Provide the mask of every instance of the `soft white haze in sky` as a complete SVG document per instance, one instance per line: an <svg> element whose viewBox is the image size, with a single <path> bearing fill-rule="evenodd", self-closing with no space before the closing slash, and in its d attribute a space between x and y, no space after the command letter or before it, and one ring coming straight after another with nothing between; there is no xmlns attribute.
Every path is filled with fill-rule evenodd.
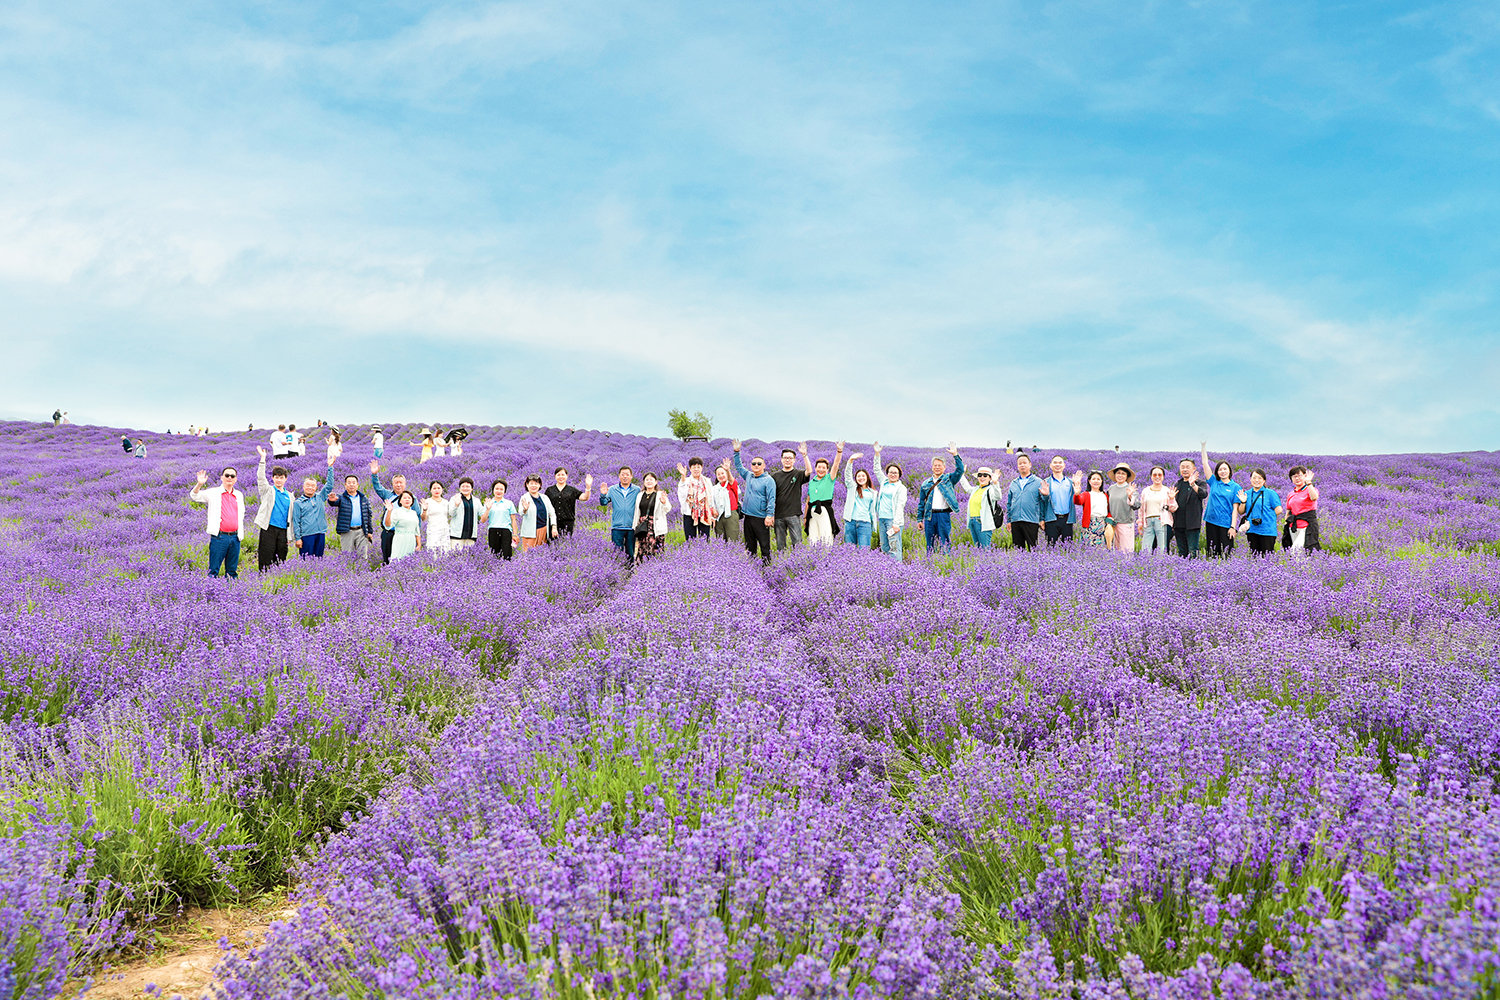
<svg viewBox="0 0 1500 1000"><path fill-rule="evenodd" d="M1492 3L1056 2L1041 4L275 4L9 3L0 9L0 334L7 359L0 415L39 420L61 405L79 422L168 427L444 418L664 433L668 406L711 412L721 434L1138 447L1190 446L1318 452L1493 449L1500 435L1500 14Z"/></svg>

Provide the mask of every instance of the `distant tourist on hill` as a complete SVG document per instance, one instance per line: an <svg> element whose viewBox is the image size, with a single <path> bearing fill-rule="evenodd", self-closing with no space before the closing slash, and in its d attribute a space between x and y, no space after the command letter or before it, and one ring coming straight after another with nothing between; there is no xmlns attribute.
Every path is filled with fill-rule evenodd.
<svg viewBox="0 0 1500 1000"><path fill-rule="evenodd" d="M627 464L620 468L620 481L599 495L599 506L609 508L609 540L631 560L635 560L635 499L642 489L631 482L636 475Z"/></svg>
<svg viewBox="0 0 1500 1000"><path fill-rule="evenodd" d="M525 492L516 506L521 519L521 540L523 553L549 542L551 538L556 536L556 514L551 502L541 491L542 477L532 474L525 479Z"/></svg>
<svg viewBox="0 0 1500 1000"><path fill-rule="evenodd" d="M669 497L665 490L659 488L658 479L654 473L648 472L642 476L642 490L636 499L635 518L635 562L639 564L653 557L663 549L668 528L668 515L671 509Z"/></svg>
<svg viewBox="0 0 1500 1000"><path fill-rule="evenodd" d="M412 446L422 448L419 457L419 465L427 462L434 456L435 440L431 430L424 428L422 432L420 441L412 443Z"/></svg>
<svg viewBox="0 0 1500 1000"><path fill-rule="evenodd" d="M744 518L742 525L746 550L755 556L758 551L765 564L771 561L771 528L775 524L778 488L777 482L766 470L764 458L753 457L747 470L741 458L741 441L733 440L732 468L741 481L740 500Z"/></svg>
<svg viewBox="0 0 1500 1000"><path fill-rule="evenodd" d="M341 433L338 429L334 428L330 430L328 440L326 447L327 456L330 463L341 457L343 450Z"/></svg>
<svg viewBox="0 0 1500 1000"><path fill-rule="evenodd" d="M388 506L396 501L406 490L406 477L398 473L391 477L391 488L387 489L380 485L380 461L372 459L370 463L370 485L375 488L375 494ZM387 563L391 561L392 546L395 542L396 534L393 529L386 527L380 531L380 560ZM420 513L417 520L421 520Z"/></svg>
<svg viewBox="0 0 1500 1000"><path fill-rule="evenodd" d="M1305 467L1298 465L1288 471L1294 489L1286 499L1285 506L1288 514L1283 534L1283 547L1294 550L1321 550L1317 515L1318 489L1312 485L1313 473Z"/></svg>
<svg viewBox="0 0 1500 1000"><path fill-rule="evenodd" d="M837 472L843 460L844 442L836 442L836 451L832 465L826 458L819 457L814 464L812 477L808 483L807 507L804 526L810 544L832 546L842 530L833 512L833 498Z"/></svg>
<svg viewBox="0 0 1500 1000"><path fill-rule="evenodd" d="M257 484L259 491L259 504L254 522L259 530L257 545L257 561L260 572L285 560L288 554L292 496L285 486L288 476L287 470L280 466L273 467L269 481L266 475L266 450L258 446Z"/></svg>
<svg viewBox="0 0 1500 1000"><path fill-rule="evenodd" d="M1165 469L1160 465L1151 467L1149 475L1151 482L1141 493L1138 521L1142 542L1140 552L1145 553L1155 551L1166 552L1168 540L1171 530L1170 512L1175 508L1175 496L1172 490L1165 485Z"/></svg>
<svg viewBox="0 0 1500 1000"><path fill-rule="evenodd" d="M208 474L204 469L197 472L196 486L189 494L190 502L206 504L206 530L209 536L208 557L208 576L217 577L222 565L227 576L236 580L242 538L245 507L243 494L236 488L237 472L233 467L226 467L221 474L219 489L204 490Z"/></svg>
<svg viewBox="0 0 1500 1000"><path fill-rule="evenodd" d="M474 484L472 478L465 476L459 480L458 493L450 500L448 534L448 544L451 549L461 549L474 547L476 541L480 516L480 500L474 496Z"/></svg>
<svg viewBox="0 0 1500 1000"><path fill-rule="evenodd" d="M1111 482L1106 491L1109 501L1109 515L1112 522L1114 547L1119 551L1134 555L1137 524L1137 514L1140 504L1135 484L1135 473L1130 465L1122 461L1116 463L1110 473Z"/></svg>
<svg viewBox="0 0 1500 1000"><path fill-rule="evenodd" d="M283 460L291 456L296 434L288 431L287 424L278 424L277 430L271 434L269 441L273 459Z"/></svg>
<svg viewBox="0 0 1500 1000"><path fill-rule="evenodd" d="M415 497L411 492L402 490L394 502L388 500L382 524L392 535L392 543L390 561L395 562L421 550L421 518L415 507Z"/></svg>
<svg viewBox="0 0 1500 1000"><path fill-rule="evenodd" d="M715 483L704 475L704 462L702 458L692 457L686 466L679 462L677 468L679 475L677 493L682 520L685 540L701 537L708 539L718 519L718 510L713 503L712 488Z"/></svg>
<svg viewBox="0 0 1500 1000"><path fill-rule="evenodd" d="M132 440L127 434L122 434L121 441L123 452L126 454L130 454L133 450L134 445Z"/></svg>
<svg viewBox="0 0 1500 1000"><path fill-rule="evenodd" d="M879 489L869 469L856 469L854 464L864 453L854 451L845 462L845 477L846 497L843 514L845 540L847 544L869 549L878 529L876 507Z"/></svg>
<svg viewBox="0 0 1500 1000"><path fill-rule="evenodd" d="M1039 491L1044 500L1043 506L1045 535L1049 547L1056 545L1059 541L1072 539L1076 512L1074 500L1079 484L1065 475L1066 461L1062 456L1054 456L1050 463L1050 475L1043 480Z"/></svg>
<svg viewBox="0 0 1500 1000"><path fill-rule="evenodd" d="M343 479L343 490L328 497L328 505L336 507L335 530L339 537L341 551L354 553L359 560L368 564L373 564L371 540L378 515L372 512L373 506L366 495L359 489L359 477L349 473ZM389 496L393 498L406 487L404 478L397 477L398 489ZM388 561L389 543L383 539L382 557ZM372 472L372 480L378 492L380 488Z"/></svg>
<svg viewBox="0 0 1500 1000"><path fill-rule="evenodd" d="M554 484L544 491L556 514L558 535L572 535L576 524L576 505L580 502L586 502L590 497L592 486L592 476L586 473L584 478L585 488L581 492L574 486L569 485L569 475L564 467L559 466L554 473Z"/></svg>
<svg viewBox="0 0 1500 1000"><path fill-rule="evenodd" d="M1179 465L1180 477L1174 488L1176 505L1173 514L1173 524L1178 555L1187 558L1197 558L1199 553L1204 501L1209 495L1209 485L1200 481L1197 466L1191 459L1184 459Z"/></svg>
<svg viewBox="0 0 1500 1000"><path fill-rule="evenodd" d="M144 460L147 456L147 446L143 438L137 438L133 444L132 451L135 458Z"/></svg>
<svg viewBox="0 0 1500 1000"><path fill-rule="evenodd" d="M1010 524L1013 546L1023 549L1034 549L1038 542L1047 502L1041 493L1042 479L1033 474L1031 460L1025 453L1019 453L1016 459L1017 477L1009 483L1006 493L1006 519Z"/></svg>
<svg viewBox="0 0 1500 1000"><path fill-rule="evenodd" d="M1278 530L1278 517L1285 511L1280 498L1275 490L1267 487L1267 477L1262 469L1254 469L1251 473L1249 490L1240 490L1238 496L1239 522L1243 527L1252 554L1263 555L1274 552Z"/></svg>
<svg viewBox="0 0 1500 1000"><path fill-rule="evenodd" d="M1211 467L1207 453L1206 441L1201 443L1201 457L1204 469L1213 469L1203 514L1208 557L1227 558L1232 554L1235 536L1237 532L1234 514L1240 485L1232 479L1233 470L1229 463L1223 459Z"/></svg>
<svg viewBox="0 0 1500 1000"><path fill-rule="evenodd" d="M384 448L384 437L382 429L378 427L374 429L372 438L373 456L377 459L383 458Z"/></svg>
<svg viewBox="0 0 1500 1000"><path fill-rule="evenodd" d="M949 442L947 450L954 462L954 469L949 473L945 459L934 457L931 461L932 474L919 484L918 517L922 521L927 552L951 550L951 525L952 513L959 508L955 487L964 475L964 464L955 442Z"/></svg>
<svg viewBox="0 0 1500 1000"><path fill-rule="evenodd" d="M801 539L803 528L802 520L803 510L802 488L811 478L813 468L808 456L807 445L803 441L796 451L783 448L780 458L781 468L770 473L776 487L776 500L774 509L776 548L778 552L789 546L794 547ZM797 454L802 456L804 469L795 469Z"/></svg>
<svg viewBox="0 0 1500 1000"><path fill-rule="evenodd" d="M908 489L904 481L904 469L896 462L883 464L881 460L882 450L880 443L873 442L874 464L884 472L876 499L875 510L877 530L881 550L898 562L903 560L903 537L904 519L908 498Z"/></svg>
<svg viewBox="0 0 1500 1000"><path fill-rule="evenodd" d="M484 501L483 514L487 527L487 540L492 553L507 560L512 559L514 538L520 533L519 519L514 505L505 495L508 485L504 480L495 480L492 484L489 498Z"/></svg>
<svg viewBox="0 0 1500 1000"><path fill-rule="evenodd" d="M52 417L54 428L60 424L62 417L62 412L59 408L54 411Z"/></svg>
<svg viewBox="0 0 1500 1000"><path fill-rule="evenodd" d="M291 528L292 544L301 558L324 557L327 525L326 507L334 482L332 471L333 460L330 456L328 460L329 471L321 488L313 477L304 478L301 494L294 499L292 507Z"/></svg>

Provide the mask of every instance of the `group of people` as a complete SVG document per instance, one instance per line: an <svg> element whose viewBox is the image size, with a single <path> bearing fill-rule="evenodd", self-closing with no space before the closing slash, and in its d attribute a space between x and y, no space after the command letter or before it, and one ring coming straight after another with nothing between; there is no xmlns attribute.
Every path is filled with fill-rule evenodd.
<svg viewBox="0 0 1500 1000"><path fill-rule="evenodd" d="M1279 539L1289 549L1318 549L1317 492L1311 471L1298 465L1288 472L1292 488L1284 500L1261 469L1251 470L1248 486L1237 483L1227 460L1210 465L1205 442L1200 455L1206 481L1194 459L1181 460L1178 480L1169 487L1164 466L1151 467L1148 486L1137 488L1135 469L1123 460L1108 470L1068 470L1063 456L1051 459L1046 477L1035 474L1029 454L1016 454L1016 477L1003 487L995 470L980 466L972 483L956 444L950 443L917 487L917 514L929 552L949 550L954 516L964 517L974 545L988 548L1007 524L1013 546L1025 549L1071 541L1131 553L1142 551L1227 557L1241 535L1255 554L1270 553ZM462 476L453 495L436 479L419 498L398 472L387 487L378 477L384 437L376 430L370 484L382 506L373 505L356 474L346 475L338 492L331 470L343 451L338 429L330 429L325 482L307 477L296 494L287 488L288 470L276 465L267 475L265 447L258 448L257 560L262 571L296 552L301 558L320 558L325 550L330 515L342 549L376 563L375 532L380 531L378 561L387 563L423 550L458 551L484 540L495 555L506 560L574 532L578 503L592 499L593 478L585 474L583 490L569 484L569 472L559 466L545 490L541 475L527 475L521 495L512 502L505 480L496 480L481 494L470 476ZM900 463L882 461L882 445L874 443L872 465L858 468L861 451L845 456L844 442L836 442L833 458L809 456L807 444L781 450L777 469L757 455L745 463L739 440L709 476L699 456L677 466L676 504L685 537L742 542L749 553L769 563L772 553L805 541L830 546L842 535L845 543L877 549L900 561L910 491ZM634 563L648 560L664 549L673 501L655 472L644 473L638 486L631 466L620 466L617 482L598 494L598 505L609 510L611 542ZM206 488L207 471L200 471L189 500L206 505L210 575L236 576L246 508L234 468L224 469L217 489ZM273 434L273 447L296 447L290 425ZM846 490L841 511L835 511L834 486L841 469Z"/></svg>
<svg viewBox="0 0 1500 1000"><path fill-rule="evenodd" d="M484 495L477 494L471 477L460 478L455 494L448 498L444 484L433 480L421 500L408 488L405 474L393 474L389 488L379 480L379 457L370 462L371 487L383 505L377 510L354 473L346 475L338 492L332 469L338 457L331 450L327 459L329 472L321 486L314 477L305 477L297 494L287 488L289 473L282 465L267 470L267 450L258 446L257 487L260 501L252 523L258 530L256 549L258 568L263 571L296 552L301 558L321 558L325 554L330 515L342 549L376 565L375 533L379 531L378 562L390 563L425 549L442 552L473 547L482 536L496 556L511 560L518 539L523 553L574 531L577 503L589 499L593 477L586 476L583 491L569 484L566 469L556 469L553 485L543 491L541 476L528 475L522 495L514 503L507 497L508 483L496 479ZM205 505L210 575L236 577L245 527L245 497L237 485L237 468L224 468L218 489L207 487L208 471L200 470L188 500Z"/></svg>

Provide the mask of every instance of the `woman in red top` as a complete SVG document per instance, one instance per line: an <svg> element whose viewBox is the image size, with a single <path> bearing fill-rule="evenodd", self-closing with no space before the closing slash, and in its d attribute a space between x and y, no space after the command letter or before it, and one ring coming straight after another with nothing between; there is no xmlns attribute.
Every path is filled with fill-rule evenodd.
<svg viewBox="0 0 1500 1000"><path fill-rule="evenodd" d="M741 537L739 513L739 484L726 459L715 471L716 482L712 492L715 500L714 505L719 514L713 530L716 537L730 541L739 541Z"/></svg>
<svg viewBox="0 0 1500 1000"><path fill-rule="evenodd" d="M1294 489L1288 496L1285 503L1288 514L1282 537L1283 548L1292 549L1321 550L1317 515L1318 489L1312 485L1313 472L1302 466L1294 466L1288 473Z"/></svg>
<svg viewBox="0 0 1500 1000"><path fill-rule="evenodd" d="M1088 474L1088 484L1086 489L1081 489L1081 473L1074 473L1075 489L1074 504L1078 508L1077 518L1080 539L1088 546L1114 548L1114 529L1108 513L1108 496L1105 492L1105 477L1101 470L1091 470Z"/></svg>

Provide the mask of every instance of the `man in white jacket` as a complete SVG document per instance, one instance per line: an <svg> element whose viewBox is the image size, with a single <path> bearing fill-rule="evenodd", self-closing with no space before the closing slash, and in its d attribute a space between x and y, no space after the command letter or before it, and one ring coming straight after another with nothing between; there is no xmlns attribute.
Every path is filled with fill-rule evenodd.
<svg viewBox="0 0 1500 1000"><path fill-rule="evenodd" d="M189 494L190 502L203 503L206 507L206 530L209 536L209 576L218 577L221 562L228 577L236 579L244 521L245 504L243 494L236 488L237 472L233 467L222 470L220 487L212 490L204 490L207 479L206 469L197 473L197 485Z"/></svg>
<svg viewBox="0 0 1500 1000"><path fill-rule="evenodd" d="M272 565L287 559L293 498L286 486L288 471L280 466L273 467L269 481L266 475L266 451L258 446L259 460L257 471L257 484L259 492L259 506L254 522L260 532L257 547L258 569L263 572Z"/></svg>

